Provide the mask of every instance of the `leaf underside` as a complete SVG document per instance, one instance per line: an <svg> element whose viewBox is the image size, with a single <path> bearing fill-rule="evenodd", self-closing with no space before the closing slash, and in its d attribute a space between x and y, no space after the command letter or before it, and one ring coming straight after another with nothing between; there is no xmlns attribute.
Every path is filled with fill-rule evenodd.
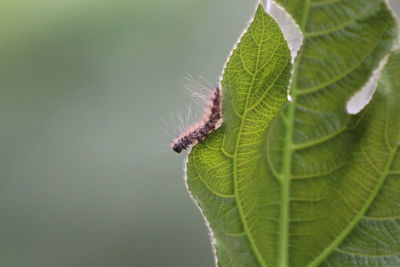
<svg viewBox="0 0 400 267"><path fill-rule="evenodd" d="M233 51L224 71L221 83L223 94L223 124L202 143L195 146L189 155L187 166L187 181L189 189L208 221L212 230L219 266L400 266L400 245L397 240L400 235L400 155L398 148L400 141L400 82L395 78L400 76L400 53L392 53L380 79L378 89L368 107L357 116L346 114L346 101L365 84L383 57L388 54L396 35L395 21L383 0L321 1L279 0L280 4L287 9L302 29L305 38L302 49L292 69L289 49L277 23L259 5L252 22ZM291 102L286 101L290 81Z"/></svg>

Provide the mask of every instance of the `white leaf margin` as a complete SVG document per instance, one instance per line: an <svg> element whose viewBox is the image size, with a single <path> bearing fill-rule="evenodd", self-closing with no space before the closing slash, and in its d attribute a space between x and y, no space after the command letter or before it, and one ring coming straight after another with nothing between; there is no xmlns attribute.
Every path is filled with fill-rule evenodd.
<svg viewBox="0 0 400 267"><path fill-rule="evenodd" d="M293 64L303 43L304 37L302 32L300 28L293 18L286 10L286 9L281 6L272 0L265 0L264 6L267 13L277 22L288 45L291 55L291 61Z"/></svg>
<svg viewBox="0 0 400 267"><path fill-rule="evenodd" d="M388 56L385 56L380 62L377 68L373 71L372 75L366 84L358 92L353 95L347 103L346 108L348 114L354 115L360 112L370 101L377 87L381 72L385 66L388 60Z"/></svg>
<svg viewBox="0 0 400 267"><path fill-rule="evenodd" d="M286 41L291 55L291 63L294 64L298 54L303 44L304 39L304 35L299 26L293 18L287 11L285 8L278 4L273 0L265 0L264 6L267 13L277 22ZM288 101L293 101L289 91L291 86L288 87L287 97ZM289 84L292 84L292 80L294 75L295 68L292 68L291 72L291 76Z"/></svg>

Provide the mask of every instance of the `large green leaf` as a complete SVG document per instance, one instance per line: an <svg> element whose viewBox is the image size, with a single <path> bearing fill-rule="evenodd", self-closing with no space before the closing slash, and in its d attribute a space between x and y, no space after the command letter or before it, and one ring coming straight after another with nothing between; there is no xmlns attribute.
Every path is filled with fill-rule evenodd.
<svg viewBox="0 0 400 267"><path fill-rule="evenodd" d="M296 61L290 92L293 100L287 103L286 94L290 73L289 52L278 25L259 6L252 23L234 50L226 66L221 84L223 91L223 125L203 143L194 147L189 156L187 171L189 189L205 215L213 232L219 266L316 266L320 264L343 266L351 264L366 266L366 256L376 254L376 262L382 260L378 255L390 253L381 246L375 246L382 250L380 254L363 243L363 219L377 205L376 214L384 213L383 207L389 203L390 193L380 195L395 156L393 144L397 144L395 131L390 131L392 140L386 141L386 121L396 123L394 100L395 94L390 92L396 85L390 83L396 68L385 69L381 83L384 93L379 92L361 118L354 118L346 113L345 105L348 99L367 82L373 70L389 51L395 37L395 23L384 2L379 0L321 1L280 0L281 4L290 12L303 30L305 38L301 52ZM357 243L360 259L355 259L356 247ZM388 66L396 65L392 57ZM399 203L392 202L392 209ZM387 223L378 215L380 222ZM384 204L379 205L380 197Z"/></svg>

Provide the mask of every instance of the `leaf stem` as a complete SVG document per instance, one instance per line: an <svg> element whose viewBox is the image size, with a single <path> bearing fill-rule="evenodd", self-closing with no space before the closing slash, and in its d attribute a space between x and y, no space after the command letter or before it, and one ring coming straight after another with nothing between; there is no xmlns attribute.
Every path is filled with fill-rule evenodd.
<svg viewBox="0 0 400 267"><path fill-rule="evenodd" d="M292 120L294 117L295 109L295 105L294 100L288 104L287 114L288 118L287 123L285 120L286 129L286 133L284 141L283 150L284 151L283 158L283 162L281 178L281 195L280 218L280 224L279 247L279 255L278 267L285 267L289 266L288 258L289 252L289 229L290 207L290 194L291 174L291 170L293 147L292 139L293 131L293 125Z"/></svg>

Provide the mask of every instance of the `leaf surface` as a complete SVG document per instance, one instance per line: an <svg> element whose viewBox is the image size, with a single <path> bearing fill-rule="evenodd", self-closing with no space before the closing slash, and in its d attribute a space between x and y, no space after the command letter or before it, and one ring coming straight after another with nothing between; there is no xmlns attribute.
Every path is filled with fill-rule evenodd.
<svg viewBox="0 0 400 267"><path fill-rule="evenodd" d="M360 138L358 146L354 149L349 166L346 170L346 174L354 183L350 197L355 198L364 195L366 200L364 206L359 212L356 222L338 239L340 243L328 257L324 256L324 262L320 266L367 266L371 267L386 266L400 266L400 245L399 241L400 233L400 153L399 149L400 143L400 79L400 50L391 54L387 64L382 72L377 91L373 99L364 112L360 114L355 122L356 126L351 131L354 136Z"/></svg>
<svg viewBox="0 0 400 267"><path fill-rule="evenodd" d="M379 90L367 110L355 117L346 113L346 101L367 82L372 72L390 49L396 34L395 23L384 2L379 0L321 1L279 0L299 24L305 37L302 49L296 60L290 90L292 101L287 102L286 95L291 72L290 55L285 41L276 22L259 5L253 21L233 51L224 71L221 83L223 91L223 125L201 144L195 146L189 155L187 173L189 189L202 210L212 229L219 266L347 266L350 262L365 267L366 255L375 255L377 264L385 260L378 255L390 256L394 267L393 251L385 250L382 242L390 247L389 237L376 236L377 248L381 248L380 254L365 245L362 232L377 234L367 219L375 214L385 214L384 207L389 205L393 212L385 217L397 219L396 203L389 191L383 192L388 179L397 173L396 161L399 127L393 130L387 125L398 122L398 109L393 101L398 94L394 92L398 85L395 81L397 54L392 56L383 72ZM378 222L389 223L380 217ZM354 259L358 251L360 260Z"/></svg>

